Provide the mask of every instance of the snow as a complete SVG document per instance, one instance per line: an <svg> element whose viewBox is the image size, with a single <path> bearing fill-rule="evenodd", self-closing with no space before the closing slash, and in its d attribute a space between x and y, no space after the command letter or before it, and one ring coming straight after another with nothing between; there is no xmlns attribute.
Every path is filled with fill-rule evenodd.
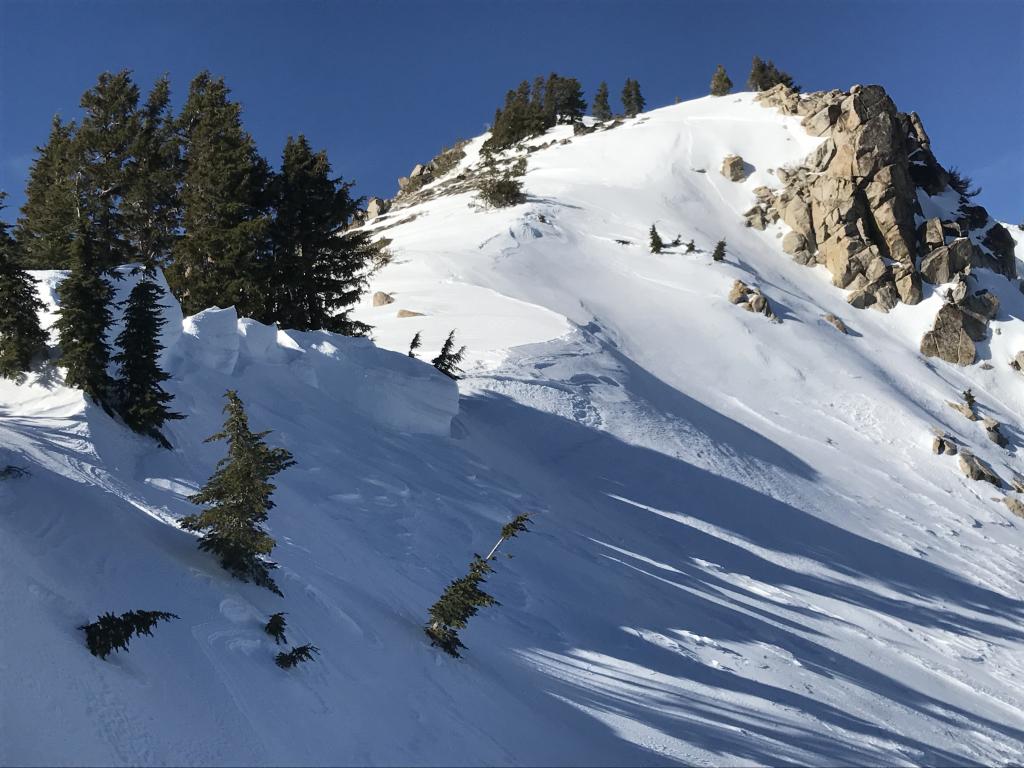
<svg viewBox="0 0 1024 768"><path fill-rule="evenodd" d="M820 140L743 94L656 109L613 129L575 137L563 126L533 144L570 138L528 155L527 204L482 211L469 193L436 198L376 222L396 259L378 273L356 317L375 326L373 341L267 327L218 307L184 319L169 299L166 362L181 419L167 426L173 452L131 434L52 375L0 383L0 463L28 467L31 477L0 481L0 764L152 764L1006 764L1024 757L1023 533L994 488L965 479L952 457L931 454L932 427L940 427L1006 477L1020 472L1022 380L1005 362L1024 346L1024 300L1015 283L982 271L978 280L1002 301L986 350L994 367L961 369L921 357L916 348L942 300L933 289L920 304L884 314L851 309L824 270L796 265L780 249L781 225L760 233L741 224L757 186L779 184L769 170L800 161ZM224 446L201 441L219 429L227 388L239 390L254 429L272 429L268 441L292 450L298 464L280 475L270 520L284 599L229 578L173 520L194 510L186 498L208 477ZM509 543L486 586L503 605L483 610L463 633L465 658L453 661L428 646L421 629L428 606L476 552L487 552L504 523L523 510L534 514L533 530ZM104 610L166 609L182 616L103 663L88 654L75 627ZM323 655L288 673L278 669L261 623L274 611L288 612L289 644L314 643ZM456 384L406 353L414 332L422 331L421 360L433 357L452 328L467 347L466 377ZM944 403L968 385L1012 441L1004 451ZM764 290L782 322L740 311L725 298L737 277ZM646 231L654 222L665 240L694 238L699 252L649 254ZM747 180L730 183L717 170L727 153L740 154L751 168ZM730 257L713 264L709 251L724 236ZM852 331L845 337L820 318L831 311ZM58 273L40 273L42 295L51 297ZM394 294L394 304L369 306L376 289ZM464 166L474 163L482 138L469 144Z"/></svg>

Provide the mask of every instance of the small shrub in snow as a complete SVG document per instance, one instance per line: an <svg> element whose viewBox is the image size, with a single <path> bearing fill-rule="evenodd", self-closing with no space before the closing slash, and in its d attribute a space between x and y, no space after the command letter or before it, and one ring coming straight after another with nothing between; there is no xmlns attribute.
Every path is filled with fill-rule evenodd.
<svg viewBox="0 0 1024 768"><path fill-rule="evenodd" d="M313 660L314 655L319 655L319 649L311 644L306 644L292 648L289 652L279 652L275 658L275 662L281 669L288 669L294 667L299 663Z"/></svg>
<svg viewBox="0 0 1024 768"><path fill-rule="evenodd" d="M499 170L492 164L484 172L477 184L477 189L483 202L488 206L494 208L508 207L519 204L525 201L521 182L517 179L526 173L526 160L521 158L515 164L503 171Z"/></svg>
<svg viewBox="0 0 1024 768"><path fill-rule="evenodd" d="M974 187L974 183L970 176L960 171L955 167L951 167L948 171L948 184L960 195L967 198L972 198L980 195L982 191L981 187Z"/></svg>
<svg viewBox="0 0 1024 768"><path fill-rule="evenodd" d="M686 246L686 253L691 253L696 250L694 240L691 239Z"/></svg>
<svg viewBox="0 0 1024 768"><path fill-rule="evenodd" d="M279 612L271 615L264 627L264 631L269 635L274 638L276 644L286 644L285 630L287 625L284 612Z"/></svg>
<svg viewBox="0 0 1024 768"><path fill-rule="evenodd" d="M662 251L664 244L659 234L656 229L656 226L652 224L649 231L649 243L651 252L656 254Z"/></svg>
<svg viewBox="0 0 1024 768"><path fill-rule="evenodd" d="M161 611L147 611L133 610L118 616L108 612L98 617L95 622L78 627L86 632L86 644L92 655L105 659L112 652L123 650L127 652L131 637L142 635L152 636L152 629L158 622L181 618L172 613Z"/></svg>
<svg viewBox="0 0 1024 768"><path fill-rule="evenodd" d="M467 348L463 346L456 351L454 336L456 330L452 330L444 343L440 352L432 361L432 365L438 370L453 379L457 380L461 372L459 365L462 361Z"/></svg>
<svg viewBox="0 0 1024 768"><path fill-rule="evenodd" d="M712 255L713 260L717 262L724 260L726 256L726 242L724 239L717 242Z"/></svg>

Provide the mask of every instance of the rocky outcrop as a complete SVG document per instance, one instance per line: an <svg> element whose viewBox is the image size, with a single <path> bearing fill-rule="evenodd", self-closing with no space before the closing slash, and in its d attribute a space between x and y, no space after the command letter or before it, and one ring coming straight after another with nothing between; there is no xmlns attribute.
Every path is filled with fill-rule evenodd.
<svg viewBox="0 0 1024 768"><path fill-rule="evenodd" d="M1003 498L1004 505L1014 514L1020 517L1024 518L1024 502L1013 496L1007 494Z"/></svg>
<svg viewBox="0 0 1024 768"><path fill-rule="evenodd" d="M952 439L943 433L937 431L932 444L932 453L939 455L956 455L958 451L956 444Z"/></svg>
<svg viewBox="0 0 1024 768"><path fill-rule="evenodd" d="M843 320L831 313L828 313L822 316L822 319L829 323L839 331L845 335L849 332L847 327Z"/></svg>
<svg viewBox="0 0 1024 768"><path fill-rule="evenodd" d="M1009 444L1007 438L1001 433L999 422L986 416L983 420L983 424L985 428L988 439L1001 447L1005 447Z"/></svg>
<svg viewBox="0 0 1024 768"><path fill-rule="evenodd" d="M1001 480L990 467L972 454L965 452L961 452L959 459L959 464L961 469L967 477L972 480L988 482L997 487L1002 487L1003 484Z"/></svg>
<svg viewBox="0 0 1024 768"><path fill-rule="evenodd" d="M727 155L723 160L721 170L722 175L731 181L742 181L747 175L745 164L741 156L733 155Z"/></svg>
<svg viewBox="0 0 1024 768"><path fill-rule="evenodd" d="M366 215L367 220L373 219L387 212L390 207L390 203L382 198L376 197L370 197L367 204Z"/></svg>
<svg viewBox="0 0 1024 768"><path fill-rule="evenodd" d="M762 314L771 319L775 319L776 317L767 299L757 287L752 287L739 280L735 280L728 297L730 302L748 311Z"/></svg>

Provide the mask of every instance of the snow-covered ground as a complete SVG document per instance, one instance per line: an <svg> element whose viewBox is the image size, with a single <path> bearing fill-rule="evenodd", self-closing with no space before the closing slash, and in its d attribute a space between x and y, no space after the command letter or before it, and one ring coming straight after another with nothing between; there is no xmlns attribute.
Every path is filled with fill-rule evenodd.
<svg viewBox="0 0 1024 768"><path fill-rule="evenodd" d="M986 351L994 367L961 369L919 356L918 345L941 300L936 294L887 314L851 309L823 269L798 266L780 251L781 228L758 232L741 225L755 186L779 184L769 169L798 161L817 145L798 124L741 96L698 100L654 111L611 130L577 137L560 127L541 140L572 138L529 155L526 204L501 211L480 211L470 194L440 197L373 222L391 240L395 261L375 276L372 288L394 294L395 304L358 309L378 344L324 334L277 331L216 309L185 320L171 307L166 361L182 420L169 425L170 453L133 435L51 376L0 385L0 464L26 466L32 475L0 482L0 760L5 764L894 764L1007 764L1024 760L1024 522L1007 511L994 487L965 479L953 457L931 454L932 427L942 428L1008 478L1021 462L1024 379L1005 363L1024 346L1024 299L1013 282L981 273L1002 303ZM220 426L223 391L237 388L253 423L299 462L280 476L270 523L284 598L230 579L173 520L194 510L185 498L208 477L224 446L201 443ZM503 605L482 611L463 634L468 652L456 661L428 646L421 628L430 604L475 552L487 551L502 524L522 510L534 513L533 531L513 541L486 586ZM88 654L76 626L107 610L164 609L182 616L103 663ZM468 349L466 378L456 384L404 354L418 330L429 360L452 327ZM277 668L262 622L282 609L288 613L290 641L317 644L323 655L288 673ZM944 403L969 385L1012 442L1004 451ZM743 312L725 298L736 277L763 289L782 322ZM646 232L654 222L664 239L695 240L698 252L649 253ZM727 181L717 170L729 152L743 155L752 172L742 184ZM709 250L724 236L728 261L713 264ZM820 319L829 311L847 322L848 337Z"/></svg>

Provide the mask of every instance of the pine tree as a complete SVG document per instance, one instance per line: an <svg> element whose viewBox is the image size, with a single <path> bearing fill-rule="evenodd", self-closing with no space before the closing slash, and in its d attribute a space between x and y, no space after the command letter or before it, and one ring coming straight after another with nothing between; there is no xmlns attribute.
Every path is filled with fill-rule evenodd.
<svg viewBox="0 0 1024 768"><path fill-rule="evenodd" d="M265 633L269 635L275 639L275 644L286 644L287 642L285 631L287 623L284 617L286 614L282 612L271 614L264 628Z"/></svg>
<svg viewBox="0 0 1024 768"><path fill-rule="evenodd" d="M408 353L409 358L416 358L415 351L421 347L421 334L418 330L414 336L411 341Z"/></svg>
<svg viewBox="0 0 1024 768"><path fill-rule="evenodd" d="M126 173L127 181L121 204L120 217L130 259L141 261L147 268L162 267L167 264L179 231L181 215L179 189L183 169L177 128L170 104L170 83L165 75L157 81L138 115L138 129L131 145L131 161Z"/></svg>
<svg viewBox="0 0 1024 768"><path fill-rule="evenodd" d="M61 363L66 369L65 386L79 388L96 403L109 410L113 384L107 371L111 352L105 337L112 321L111 308L113 289L105 276L105 267L94 249L92 238L87 226L82 224L72 246L70 271L57 287L60 305L55 326L59 334L59 342L62 353Z"/></svg>
<svg viewBox="0 0 1024 768"><path fill-rule="evenodd" d="M524 202L526 198L523 192L523 184L518 179L525 174L526 164L525 159L521 158L510 167L501 171L491 157L485 164L485 168L476 184L481 200L488 206L494 208L510 207Z"/></svg>
<svg viewBox="0 0 1024 768"><path fill-rule="evenodd" d="M595 95L592 106L592 116L599 121L606 121L612 119L612 114L608 99L609 95L607 83L602 81L599 86Z"/></svg>
<svg viewBox="0 0 1024 768"><path fill-rule="evenodd" d="M95 621L77 628L86 632L86 644L91 654L104 660L110 653L123 650L127 653L131 637L143 635L152 636L152 628L162 621L168 621L181 618L173 613L161 611L153 611L131 610L119 616L109 612L101 615Z"/></svg>
<svg viewBox="0 0 1024 768"><path fill-rule="evenodd" d="M271 256L264 279L262 320L297 330L328 330L349 335L364 335L370 327L349 318L349 310L358 300L365 286L363 274L379 247L373 243L369 231L341 232L358 209L360 200L349 196L352 185L334 177L325 151L314 152L305 137L289 137L284 150L281 171L273 180L271 187L275 216L270 229Z"/></svg>
<svg viewBox="0 0 1024 768"><path fill-rule="evenodd" d="M641 93L639 82L637 80L633 80L631 85L632 93L631 100L635 110L635 115L643 112L646 103L644 98Z"/></svg>
<svg viewBox="0 0 1024 768"><path fill-rule="evenodd" d="M976 399L971 389L967 388L966 390L961 393L962 399L969 409L973 411L976 403Z"/></svg>
<svg viewBox="0 0 1024 768"><path fill-rule="evenodd" d="M26 191L26 199L15 227L15 235L25 266L32 269L63 269L69 266L71 258L71 247L78 224L77 174L78 162L75 156L75 123L63 123L58 115L52 121L50 134L46 144L35 148L37 155L31 166Z"/></svg>
<svg viewBox="0 0 1024 768"><path fill-rule="evenodd" d="M576 78L563 77L551 72L544 88L544 96L543 101L545 126L549 127L559 123L573 123L581 120L586 110L586 103L581 85Z"/></svg>
<svg viewBox="0 0 1024 768"><path fill-rule="evenodd" d="M168 405L174 398L160 386L171 377L159 367L159 358L164 346L160 341L160 332L167 321L162 315L160 302L165 293L148 271L143 273L131 292L125 306L123 329L115 341L120 350L113 358L121 370L116 385L116 408L127 425L135 432L150 436L166 448L172 447L160 431L165 421L183 418L180 414L171 412Z"/></svg>
<svg viewBox="0 0 1024 768"><path fill-rule="evenodd" d="M187 99L178 120L183 147L184 174L181 194L183 235L175 244L168 278L187 315L212 306L235 306L242 316L258 316L263 303L261 278L267 249L268 218L266 209L269 168L258 152L254 141L242 126L240 105L229 100L229 90L221 79L204 72L193 79Z"/></svg>
<svg viewBox="0 0 1024 768"><path fill-rule="evenodd" d="M733 87L733 83L728 76L724 67L720 63L716 68L711 80L710 89L710 94L714 96L723 96L729 93Z"/></svg>
<svg viewBox="0 0 1024 768"><path fill-rule="evenodd" d="M431 362L435 368L451 378L457 380L461 372L459 365L463 360L466 350L465 345L455 351L455 330L453 329L445 341L439 354Z"/></svg>
<svg viewBox="0 0 1024 768"><path fill-rule="evenodd" d="M621 93L621 99L625 116L630 118L634 117L641 111L642 107L638 102L637 98L639 91L639 86L633 79L627 78Z"/></svg>
<svg viewBox="0 0 1024 768"><path fill-rule="evenodd" d="M664 244L654 224L652 224L649 231L649 239L651 252L657 254L662 251Z"/></svg>
<svg viewBox="0 0 1024 768"><path fill-rule="evenodd" d="M800 87L795 84L791 75L778 69L771 60L762 60L757 56L753 56L751 69L747 83L747 89L751 91L765 91L780 83L791 89L800 92Z"/></svg>
<svg viewBox="0 0 1024 768"><path fill-rule="evenodd" d="M460 657L459 649L466 647L459 636L458 630L463 629L480 608L499 605L495 598L481 589L487 575L494 572L489 562L495 559L498 549L504 541L516 537L519 533L528 531L529 515L524 513L516 516L511 522L503 526L500 538L485 558L475 554L466 575L451 582L438 600L429 610L429 618L424 630L431 641L431 645L438 647L453 657Z"/></svg>
<svg viewBox="0 0 1024 768"><path fill-rule="evenodd" d="M691 253L696 250L694 240L692 239L686 244L686 253Z"/></svg>
<svg viewBox="0 0 1024 768"><path fill-rule="evenodd" d="M20 268L16 243L9 233L9 226L0 219L0 377L15 378L30 368L34 359L46 351L48 335L39 324L38 314L44 307L35 290L36 281ZM0 192L0 211L4 206L5 193Z"/></svg>
<svg viewBox="0 0 1024 768"><path fill-rule="evenodd" d="M725 259L726 255L726 241L723 239L718 241L713 251L712 256L713 260L717 262Z"/></svg>
<svg viewBox="0 0 1024 768"><path fill-rule="evenodd" d="M314 656L320 653L317 647L310 644L306 644L292 648L289 652L279 652L275 658L275 662L280 668L285 669L294 667L299 663L313 660Z"/></svg>
<svg viewBox="0 0 1024 768"><path fill-rule="evenodd" d="M224 410L227 415L223 430L208 438L206 442L226 440L228 444L227 456L219 461L215 473L198 493L188 497L193 504L209 506L201 513L185 517L180 521L183 528L203 533L198 548L215 554L223 567L236 578L263 586L278 595L282 594L269 573L277 565L266 558L272 551L276 543L263 527L269 512L275 505L271 498L275 486L269 482L274 475L295 464L291 453L282 448L269 448L264 440L269 431L254 433L250 430L243 403L234 390L226 392L227 403Z"/></svg>

